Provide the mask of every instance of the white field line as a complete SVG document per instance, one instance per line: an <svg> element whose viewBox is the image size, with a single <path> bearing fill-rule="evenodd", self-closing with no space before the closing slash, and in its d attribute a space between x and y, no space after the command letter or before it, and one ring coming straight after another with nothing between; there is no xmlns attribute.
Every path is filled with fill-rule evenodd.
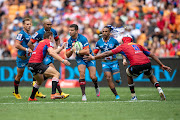
<svg viewBox="0 0 180 120"><path fill-rule="evenodd" d="M162 101L154 100L139 100L135 101L95 101L97 102L93 101L95 102L91 101L93 102L89 101L83 102L84 101L80 102L59 102L59 104L64 104L68 103L69 105L69 103L73 104L82 103L86 104L93 103L121 103L128 102L126 103L133 102L160 102ZM31 102L16 103L0 103L0 105L3 105L8 104L10 105L13 104L11 105L16 104L53 104L58 102L33 102L29 101Z"/></svg>

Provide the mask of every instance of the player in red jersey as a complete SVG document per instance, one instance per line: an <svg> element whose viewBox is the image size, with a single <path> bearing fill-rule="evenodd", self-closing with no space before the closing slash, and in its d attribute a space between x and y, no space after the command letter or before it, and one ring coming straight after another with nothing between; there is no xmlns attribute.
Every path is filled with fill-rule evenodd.
<svg viewBox="0 0 180 120"><path fill-rule="evenodd" d="M44 40L40 41L36 46L33 51L32 54L31 58L29 60L28 68L30 69L33 74L33 75L36 80L36 82L34 86L33 87L32 93L28 100L29 101L37 101L37 98L36 100L35 95L43 81L44 81L44 76L48 78L48 77L52 77L52 90L51 99L59 99L63 97L58 93L56 93L56 88L59 81L60 74L55 68L48 65L43 64L43 60L47 53L54 58L63 63L66 65L70 65L70 62L66 60L65 60L59 56L53 48L53 34L51 31L47 31L44 35Z"/></svg>
<svg viewBox="0 0 180 120"><path fill-rule="evenodd" d="M129 35L124 35L122 39L123 43L123 44L114 49L110 51L105 52L96 56L88 55L90 56L85 56L84 59L89 61L90 60L100 59L115 54L119 53L123 55L128 59L130 63L130 67L129 67L126 69L128 84L130 88L132 98L130 99L133 100L137 100L137 98L135 94L133 78L133 76L138 76L142 73L143 73L147 76L157 89L161 98L161 100L166 100L166 98L163 91L160 86L159 83L156 78L153 74L151 66L151 63L148 57L147 56L151 57L153 59L160 65L162 70L166 70L170 73L172 69L170 67L163 65L163 64L155 55L151 53L146 49L142 46L138 44L132 42L132 37Z"/></svg>

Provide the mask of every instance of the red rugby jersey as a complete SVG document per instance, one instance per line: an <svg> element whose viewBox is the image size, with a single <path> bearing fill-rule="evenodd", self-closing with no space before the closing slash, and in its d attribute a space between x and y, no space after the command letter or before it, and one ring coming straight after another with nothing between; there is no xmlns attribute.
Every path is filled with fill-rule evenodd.
<svg viewBox="0 0 180 120"><path fill-rule="evenodd" d="M131 42L127 43L125 43L110 51L114 52L112 53L115 54L119 53L125 56L129 61L131 66L138 65L146 64L150 62L149 58L146 56L149 56L150 52L151 51L149 51L142 46L138 44Z"/></svg>
<svg viewBox="0 0 180 120"><path fill-rule="evenodd" d="M43 39L45 40L40 41L35 47L29 60L29 63L41 63L46 55L48 51L47 52L48 48L53 47L53 43L48 39Z"/></svg>

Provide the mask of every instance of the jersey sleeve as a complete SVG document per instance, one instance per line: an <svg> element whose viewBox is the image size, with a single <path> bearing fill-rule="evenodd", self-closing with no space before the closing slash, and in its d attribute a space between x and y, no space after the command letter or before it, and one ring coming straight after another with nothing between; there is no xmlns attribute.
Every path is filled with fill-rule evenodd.
<svg viewBox="0 0 180 120"><path fill-rule="evenodd" d="M54 46L52 42L50 41L47 42L47 46L48 48L52 47L53 49Z"/></svg>
<svg viewBox="0 0 180 120"><path fill-rule="evenodd" d="M149 56L150 52L151 51L149 51L145 48L143 46L139 45L140 50L142 50L145 55L148 56Z"/></svg>
<svg viewBox="0 0 180 120"><path fill-rule="evenodd" d="M68 43L66 47L66 51L67 53L70 49L71 51L72 46L72 42L71 44L70 40L69 38Z"/></svg>
<svg viewBox="0 0 180 120"><path fill-rule="evenodd" d="M85 36L80 42L82 43L83 47L83 49L89 48L89 44L87 38Z"/></svg>
<svg viewBox="0 0 180 120"><path fill-rule="evenodd" d="M59 37L56 30L53 29L54 37L55 40L58 40L59 38Z"/></svg>
<svg viewBox="0 0 180 120"><path fill-rule="evenodd" d="M19 33L16 38L16 40L20 41L21 43L23 40L23 34L21 33Z"/></svg>
<svg viewBox="0 0 180 120"><path fill-rule="evenodd" d="M111 50L113 53L114 54L120 53L121 55L122 49L122 48L123 47L120 46L116 47L116 48Z"/></svg>
<svg viewBox="0 0 180 120"><path fill-rule="evenodd" d="M39 40L39 34L40 33L36 32L32 35L31 39L32 43L34 43Z"/></svg>
<svg viewBox="0 0 180 120"><path fill-rule="evenodd" d="M100 49L99 46L98 42L97 41L93 52L96 54L98 53Z"/></svg>

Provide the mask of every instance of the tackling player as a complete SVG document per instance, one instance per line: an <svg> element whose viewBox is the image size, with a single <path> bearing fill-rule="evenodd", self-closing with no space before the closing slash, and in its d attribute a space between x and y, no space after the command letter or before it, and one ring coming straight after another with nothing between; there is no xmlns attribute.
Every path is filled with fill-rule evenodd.
<svg viewBox="0 0 180 120"><path fill-rule="evenodd" d="M44 81L44 76L47 78L52 77L52 90L51 99L59 99L63 97L65 97L60 93L56 93L57 83L58 85L59 81L60 74L55 68L50 66L51 65L45 65L43 62L43 60L47 53L59 61L65 64L66 65L70 65L69 61L65 60L59 56L53 48L53 42L54 38L53 37L53 33L50 31L46 31L44 34L44 40L40 41L36 46L29 61L28 67L31 71L33 73L35 80L36 78L36 83L34 84L33 89L31 95L28 100L29 101L37 101L37 98L36 100L35 95L43 81Z"/></svg>
<svg viewBox="0 0 180 120"><path fill-rule="evenodd" d="M16 38L15 46L18 50L17 59L16 58L17 70L17 74L14 81L14 86L15 90L14 90L13 94L17 99L21 99L21 96L18 91L18 87L20 82L21 77L22 78L24 71L25 68L28 63L30 56L31 55L27 55L33 52L32 51L32 50L28 48L27 44L29 41L31 37L30 33L30 29L32 24L31 25L31 20L29 18L25 18L22 22L23 22L23 30L21 30L18 34Z"/></svg>
<svg viewBox="0 0 180 120"><path fill-rule="evenodd" d="M34 45L33 45L36 41L39 42L44 39L43 36L47 31L51 31L53 34L56 44L54 45L57 45L53 48L57 48L57 46L61 45L60 44L60 40L58 35L55 29L52 28L52 22L50 20L46 19L47 20L44 20L43 24L43 28L39 30L36 32L35 33L32 37L28 44L28 45L32 50L34 49ZM54 62L54 60L52 56L48 55L44 58L43 63L46 65L50 65L50 66L55 68L53 64ZM60 85L58 82L57 88L60 94L65 96L65 98L69 96L69 94L67 94L63 93L61 89L60 90ZM59 48L58 46L57 52L58 50L59 52L62 48L61 47ZM44 78L45 80L48 78ZM35 82L34 80L33 85Z"/></svg>
<svg viewBox="0 0 180 120"><path fill-rule="evenodd" d="M125 56L126 56L130 63L130 68L129 66L126 70L128 83L131 93L131 97L132 96L131 100L137 100L137 98L135 94L133 78L133 76L138 76L142 73L143 73L149 78L151 82L157 89L161 98L161 100L166 100L165 94L164 93L159 84L159 83L156 78L153 74L151 66L151 63L148 57L147 56L151 57L153 59L160 65L162 70L166 70L170 73L172 69L170 67L163 65L163 64L155 55L151 53L146 49L142 46L138 44L131 42L133 41L131 36L129 35L124 35L122 39L123 43L123 44L114 49L113 50L102 53L96 56L95 57L91 55L89 56L85 56L84 59L87 60L92 60L99 59L119 53L124 55Z"/></svg>
<svg viewBox="0 0 180 120"><path fill-rule="evenodd" d="M114 82L113 84L112 78L113 76L114 81L120 85L121 83L120 71L119 66L118 59L117 61L116 55L112 55L112 56L105 57L102 61L102 68L106 78L108 82L108 84L111 90L115 96L115 99L120 99L119 95L118 95L116 90L115 87ZM119 42L115 39L112 37L110 37L111 28L109 26L105 26L102 31L102 38L97 41L99 42L97 42L94 50L94 54L96 57L96 55L99 51L100 49L101 53L102 53L113 49L117 47L118 45L119 47ZM126 59L123 55L123 62L126 62Z"/></svg>
<svg viewBox="0 0 180 120"><path fill-rule="evenodd" d="M76 55L76 59L79 73L80 74L79 81L82 93L82 101L86 101L87 100L85 92L85 87L86 83L85 78L85 73L86 67L87 67L89 71L90 77L95 85L96 95L98 98L100 95L100 90L98 86L96 74L96 61L94 60L88 62L83 60L83 56L86 55L93 54L91 49L90 48L87 38L82 35L78 33L78 26L76 24L72 24L71 26L70 24L69 30L70 36L71 36L68 41L68 45L66 49L66 55L68 59L73 53L73 51ZM82 43L83 47L83 49L79 51L76 51L75 47L73 47L76 41L78 41Z"/></svg>

